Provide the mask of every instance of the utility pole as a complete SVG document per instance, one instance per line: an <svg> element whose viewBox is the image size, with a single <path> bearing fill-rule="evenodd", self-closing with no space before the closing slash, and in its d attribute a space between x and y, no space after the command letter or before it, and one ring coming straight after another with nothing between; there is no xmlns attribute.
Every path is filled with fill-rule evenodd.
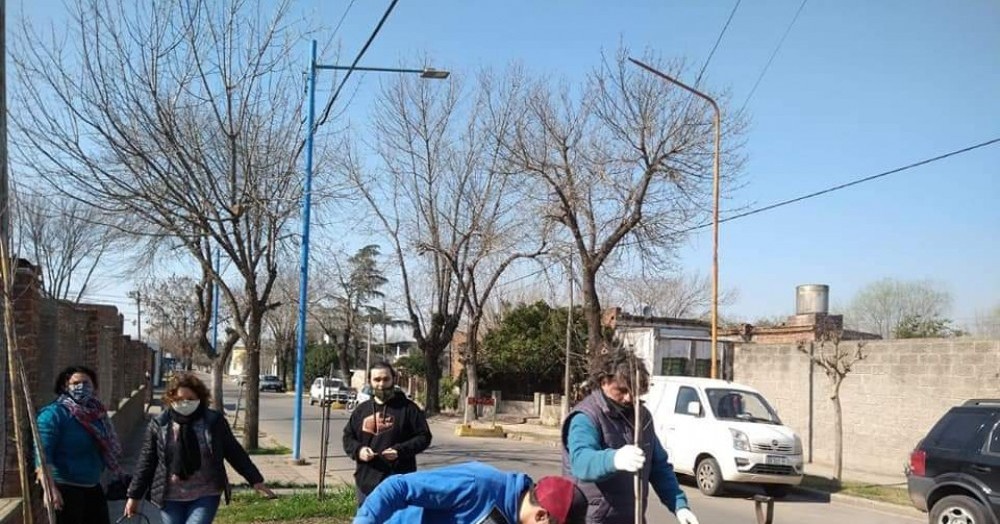
<svg viewBox="0 0 1000 524"><path fill-rule="evenodd" d="M368 323L368 328L366 350L366 362L365 381L367 385L370 379L371 361L371 353L372 335L373 327L371 314L369 314Z"/></svg>
<svg viewBox="0 0 1000 524"><path fill-rule="evenodd" d="M9 242L9 225L10 221L9 206L9 184L7 134L6 80L5 16L6 12L5 0L0 0L0 239L5 242Z"/></svg>
<svg viewBox="0 0 1000 524"><path fill-rule="evenodd" d="M386 311L386 304L383 299L382 306L382 360L387 360L386 358L387 348L386 350L387 338L387 329L388 317Z"/></svg>
<svg viewBox="0 0 1000 524"><path fill-rule="evenodd" d="M135 299L137 307L137 340L142 343L142 315L141 317L142 309L142 302L141 291L135 290L128 293L128 297Z"/></svg>
<svg viewBox="0 0 1000 524"><path fill-rule="evenodd" d="M212 300L213 304L212 325L212 350L216 358L218 355L218 330L219 308L219 301L220 287L218 281L213 282L213 296ZM216 250L215 267L216 278L221 281L221 251L217 246Z"/></svg>
<svg viewBox="0 0 1000 524"><path fill-rule="evenodd" d="M561 417L564 421L568 415L569 402L569 398L571 390L571 346L573 321L574 295L572 255L571 254L568 262L569 284L569 305L567 313L566 336L565 359L564 384L564 392L561 404Z"/></svg>

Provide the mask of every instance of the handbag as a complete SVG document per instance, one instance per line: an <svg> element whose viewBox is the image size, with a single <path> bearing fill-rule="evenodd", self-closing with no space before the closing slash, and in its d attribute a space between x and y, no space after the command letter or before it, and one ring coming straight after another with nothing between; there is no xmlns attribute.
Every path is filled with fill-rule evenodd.
<svg viewBox="0 0 1000 524"><path fill-rule="evenodd" d="M151 524L149 517L145 515L142 506L142 502L140 502L139 510L136 514L131 517L127 517L124 515L120 516L116 521L115 519L115 524L122 524L134 522L139 523Z"/></svg>
<svg viewBox="0 0 1000 524"><path fill-rule="evenodd" d="M123 500L127 499L127 491L132 480L132 475L125 474L110 482L105 489L105 496L107 500L112 501Z"/></svg>
<svg viewBox="0 0 1000 524"><path fill-rule="evenodd" d="M123 524L129 522L137 522L141 523L150 524L150 521L148 517L141 513L139 513L130 518L126 518L124 515L118 518L115 522L115 524Z"/></svg>

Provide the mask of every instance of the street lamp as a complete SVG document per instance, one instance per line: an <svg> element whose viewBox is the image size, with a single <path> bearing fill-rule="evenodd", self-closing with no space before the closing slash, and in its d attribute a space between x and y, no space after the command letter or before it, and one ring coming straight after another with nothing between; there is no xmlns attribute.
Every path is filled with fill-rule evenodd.
<svg viewBox="0 0 1000 524"><path fill-rule="evenodd" d="M301 463L302 394L304 387L304 369L308 283L308 270L311 193L313 165L313 146L315 130L315 79L317 70L337 70L418 74L423 78L432 79L446 79L450 72L432 68L414 69L359 67L317 64L317 43L314 39L311 44L311 56L308 80L308 94L307 133L305 153L305 176L302 206L302 239L300 259L300 277L297 334L294 419L293 428L293 461Z"/></svg>
<svg viewBox="0 0 1000 524"><path fill-rule="evenodd" d="M721 112L718 105L712 98L698 90L683 83L644 63L633 58L628 58L631 62L659 77L703 99L709 103L714 111L715 148L713 182L713 238L711 324L711 378L718 378L717 352L718 332L718 265L719 221L721 126Z"/></svg>

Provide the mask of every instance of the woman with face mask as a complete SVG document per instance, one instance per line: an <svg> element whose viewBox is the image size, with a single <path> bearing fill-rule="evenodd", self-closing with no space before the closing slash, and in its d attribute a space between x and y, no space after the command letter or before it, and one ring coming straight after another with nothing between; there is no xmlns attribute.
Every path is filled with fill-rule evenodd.
<svg viewBox="0 0 1000 524"><path fill-rule="evenodd" d="M160 508L162 523L167 524L203 524L212 522L223 496L228 505L231 493L224 463L224 459L259 492L272 499L275 495L264 483L264 479L243 448L235 438L224 415L207 407L210 396L204 383L193 374L183 373L174 376L164 395L164 411L150 422L128 494L124 515L130 517L138 513L141 498L149 491L151 502Z"/></svg>
<svg viewBox="0 0 1000 524"><path fill-rule="evenodd" d="M355 481L359 507L365 498L383 480L391 475L416 471L416 456L429 446L432 438L424 412L396 386L396 372L389 363L381 362L372 366L369 381L373 397L358 404L344 428L343 443L345 453L356 462Z"/></svg>
<svg viewBox="0 0 1000 524"><path fill-rule="evenodd" d="M44 453L50 471L48 492L56 513L56 524L108 524L109 518L105 497L100 481L105 468L119 475L123 473L118 463L121 452L121 445L105 408L96 396L97 379L94 370L81 366L70 366L57 375L54 389L56 400L42 408L37 417L40 441L40 451ZM36 467L40 468L40 461L36 458ZM41 481L40 469L35 472Z"/></svg>

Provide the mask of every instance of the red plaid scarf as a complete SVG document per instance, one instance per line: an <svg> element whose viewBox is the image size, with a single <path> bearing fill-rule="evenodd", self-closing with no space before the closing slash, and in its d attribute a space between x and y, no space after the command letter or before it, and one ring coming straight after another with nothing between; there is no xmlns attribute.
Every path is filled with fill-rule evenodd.
<svg viewBox="0 0 1000 524"><path fill-rule="evenodd" d="M120 476L123 472L118 460L122 453L122 447L112 424L102 403L96 397L89 397L82 402L78 402L68 395L64 394L58 398L56 402L67 408L70 413L85 429L94 439L97 444L107 468Z"/></svg>

